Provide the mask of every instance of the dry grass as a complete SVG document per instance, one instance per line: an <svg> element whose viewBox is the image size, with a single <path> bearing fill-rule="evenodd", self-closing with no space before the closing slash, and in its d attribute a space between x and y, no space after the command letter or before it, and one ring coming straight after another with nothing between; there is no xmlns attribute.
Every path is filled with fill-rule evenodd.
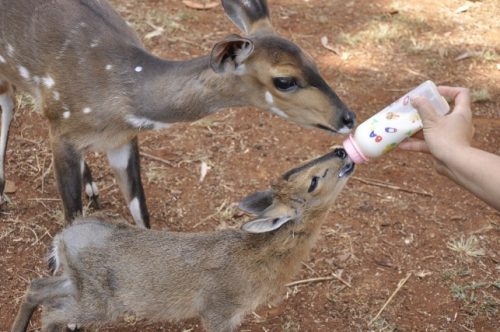
<svg viewBox="0 0 500 332"><path fill-rule="evenodd" d="M473 103L479 103L492 101L492 97L488 89L484 88L479 88L481 89L472 89L471 92L471 99Z"/></svg>
<svg viewBox="0 0 500 332"><path fill-rule="evenodd" d="M481 257L485 255L485 253L483 249L479 247L479 241L473 234L466 239L465 240L463 236L459 239L455 239L451 240L447 243L447 247L451 250L454 251L460 255L477 258L477 257Z"/></svg>

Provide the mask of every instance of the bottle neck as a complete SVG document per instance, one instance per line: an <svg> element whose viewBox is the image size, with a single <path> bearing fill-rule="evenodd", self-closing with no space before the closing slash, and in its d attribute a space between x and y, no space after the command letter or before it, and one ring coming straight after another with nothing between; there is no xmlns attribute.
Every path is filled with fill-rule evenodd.
<svg viewBox="0 0 500 332"><path fill-rule="evenodd" d="M354 163L359 164L366 162L370 160L369 158L365 156L359 148L352 135L349 135L349 136L343 143L344 148L351 159Z"/></svg>

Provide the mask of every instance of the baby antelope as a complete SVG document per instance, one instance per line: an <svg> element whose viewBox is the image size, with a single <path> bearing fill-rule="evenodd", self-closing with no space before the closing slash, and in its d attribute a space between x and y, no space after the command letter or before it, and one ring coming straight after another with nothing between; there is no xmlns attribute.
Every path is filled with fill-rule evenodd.
<svg viewBox="0 0 500 332"><path fill-rule="evenodd" d="M54 276L36 279L30 284L12 328L12 332L26 331L32 313L38 305L43 305L42 331L60 331L68 325L89 326L113 321L127 313L153 321L176 320L199 317L208 332L234 331L246 314L265 302L276 300L285 283L289 282L308 255L317 238L328 211L354 170L354 165L343 148L337 148L329 153L287 172L267 191L254 193L243 200L239 208L258 216L238 229L231 229L202 233L180 233L147 230L124 224L115 224L94 218L81 218L55 237L50 259L54 268Z"/></svg>

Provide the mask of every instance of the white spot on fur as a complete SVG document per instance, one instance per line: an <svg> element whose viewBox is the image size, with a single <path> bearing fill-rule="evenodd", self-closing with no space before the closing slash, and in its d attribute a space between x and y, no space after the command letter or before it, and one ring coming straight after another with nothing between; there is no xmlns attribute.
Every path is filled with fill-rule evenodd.
<svg viewBox="0 0 500 332"><path fill-rule="evenodd" d="M70 111L66 111L63 113L63 117L66 119L67 119L71 116L71 112Z"/></svg>
<svg viewBox="0 0 500 332"><path fill-rule="evenodd" d="M265 98L266 102L270 105L273 105L274 101L272 94L268 91L267 90L265 94Z"/></svg>
<svg viewBox="0 0 500 332"><path fill-rule="evenodd" d="M85 191L88 197L98 196L99 195L99 191L95 182L91 182L93 183L87 183L85 186Z"/></svg>
<svg viewBox="0 0 500 332"><path fill-rule="evenodd" d="M47 76L42 78L43 83L46 87L51 88L55 85L55 81L54 80L51 76L47 75Z"/></svg>
<svg viewBox="0 0 500 332"><path fill-rule="evenodd" d="M245 74L246 72L246 68L245 64L241 64L239 65L238 65L235 71L235 74L241 76Z"/></svg>
<svg viewBox="0 0 500 332"><path fill-rule="evenodd" d="M105 67L105 69L109 71L110 70L114 67L110 64L107 64Z"/></svg>
<svg viewBox="0 0 500 332"><path fill-rule="evenodd" d="M139 201L137 197L130 202L129 207L130 210L133 218L137 225L139 225L143 227L145 227L144 222L142 218Z"/></svg>
<svg viewBox="0 0 500 332"><path fill-rule="evenodd" d="M23 66L18 66L19 73L24 79L28 79L30 78L30 74L27 68Z"/></svg>
<svg viewBox="0 0 500 332"><path fill-rule="evenodd" d="M114 168L123 170L127 168L131 152L130 149L131 148L129 144L125 144L125 145L107 152L108 160L111 166Z"/></svg>
<svg viewBox="0 0 500 332"><path fill-rule="evenodd" d="M144 117L140 117L133 115L127 115L125 119L126 122L131 125L135 128L141 129L143 128L156 130L161 129L167 128L171 126L171 124L165 123L160 122L148 119Z"/></svg>
<svg viewBox="0 0 500 332"><path fill-rule="evenodd" d="M81 27L85 27L88 25L84 22L80 22L79 25Z"/></svg>
<svg viewBox="0 0 500 332"><path fill-rule="evenodd" d="M286 119L287 117L288 119L288 115L283 112L283 111L276 107L271 107L271 111L275 114L281 117Z"/></svg>
<svg viewBox="0 0 500 332"><path fill-rule="evenodd" d="M53 242L53 244L51 250L49 254L48 260L54 262L54 276L60 267L60 259L58 255L58 244L59 242L57 237Z"/></svg>
<svg viewBox="0 0 500 332"><path fill-rule="evenodd" d="M83 113L86 114L88 114L92 112L92 109L90 107L86 107L83 109Z"/></svg>
<svg viewBox="0 0 500 332"><path fill-rule="evenodd" d="M10 58L11 57L13 56L15 51L14 47L10 44L7 44L7 54Z"/></svg>
<svg viewBox="0 0 500 332"><path fill-rule="evenodd" d="M0 56L0 63L6 63L6 59L1 55Z"/></svg>
<svg viewBox="0 0 500 332"><path fill-rule="evenodd" d="M353 130L345 126L343 127L338 130L338 133L342 134L346 134L351 132Z"/></svg>
<svg viewBox="0 0 500 332"><path fill-rule="evenodd" d="M91 48L94 48L98 46L99 45L99 41L98 39L94 39L94 41L93 39L90 45Z"/></svg>
<svg viewBox="0 0 500 332"><path fill-rule="evenodd" d="M54 100L59 101L60 99L60 93L57 91L53 91L53 96Z"/></svg>
<svg viewBox="0 0 500 332"><path fill-rule="evenodd" d="M138 66L134 68L135 72L142 72L143 68L142 66Z"/></svg>

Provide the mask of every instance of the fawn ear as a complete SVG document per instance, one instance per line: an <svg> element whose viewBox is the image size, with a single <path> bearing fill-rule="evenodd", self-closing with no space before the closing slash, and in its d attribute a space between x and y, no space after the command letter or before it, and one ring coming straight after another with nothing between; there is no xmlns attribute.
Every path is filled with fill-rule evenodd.
<svg viewBox="0 0 500 332"><path fill-rule="evenodd" d="M213 70L218 73L236 69L254 52L254 43L249 39L236 35L230 35L222 41L217 43L213 48L210 57L210 64Z"/></svg>
<svg viewBox="0 0 500 332"><path fill-rule="evenodd" d="M243 230L249 233L264 233L273 231L279 228L288 222L293 220L293 217L289 216L280 216L282 217L277 217L261 218L253 220L242 225L242 230Z"/></svg>
<svg viewBox="0 0 500 332"><path fill-rule="evenodd" d="M266 0L222 0L222 5L226 14L239 29L247 34L255 32L262 29L270 30L273 31L269 17L269 12Z"/></svg>
<svg viewBox="0 0 500 332"><path fill-rule="evenodd" d="M241 201L238 207L243 211L252 214L259 215L270 206L273 204L273 199L274 195L271 190L261 192L257 192L246 197Z"/></svg>

